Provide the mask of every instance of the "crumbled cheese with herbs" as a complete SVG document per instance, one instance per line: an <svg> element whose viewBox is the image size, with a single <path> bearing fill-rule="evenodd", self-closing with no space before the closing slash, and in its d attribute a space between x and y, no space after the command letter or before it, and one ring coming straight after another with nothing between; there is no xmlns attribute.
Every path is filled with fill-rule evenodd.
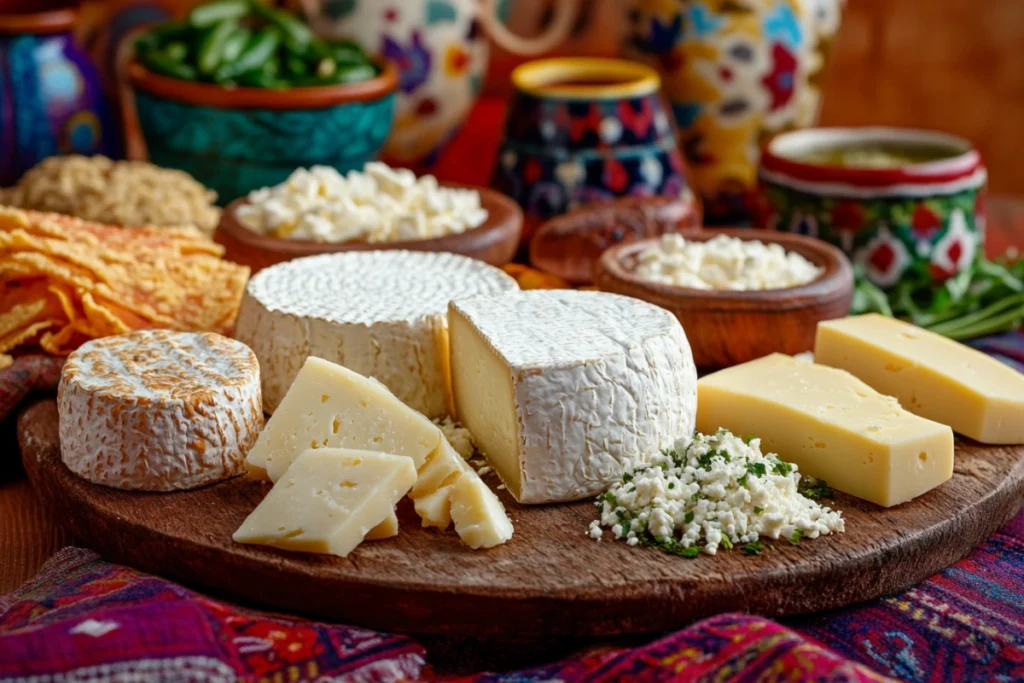
<svg viewBox="0 0 1024 683"><path fill-rule="evenodd" d="M778 289L802 285L819 278L824 271L797 252L788 252L778 244L718 235L706 242L688 241L678 234L666 234L656 244L642 251L637 258L636 274L653 282L704 290L733 290L738 291Z"/></svg>
<svg viewBox="0 0 1024 683"><path fill-rule="evenodd" d="M419 177L407 169L393 169L380 162L368 162L362 172L354 170L343 176L334 167L318 166L297 169L281 184L252 191L245 202L235 209L235 217L246 229L280 238L326 242L382 242L433 238L462 232L483 225L489 214L482 206L479 191L444 187L431 175Z"/></svg>
<svg viewBox="0 0 1024 683"><path fill-rule="evenodd" d="M464 459L469 460L475 453L475 443L469 430L456 421L449 417L444 417L433 420L453 449L461 455Z"/></svg>
<svg viewBox="0 0 1024 683"><path fill-rule="evenodd" d="M760 554L764 547L759 538L786 539L793 543L846 529L842 514L800 493L802 485L812 498L832 496L825 482L807 477L803 483L797 466L779 459L775 454L762 454L758 438L741 439L725 429L713 435L697 434L677 441L674 447L652 457L648 462L634 461L627 465L622 480L596 499L601 519L591 522L587 535L600 541L602 526L610 528L613 536L632 545L650 545L686 557L694 557L701 551L713 555L721 548L740 547L749 554Z"/></svg>

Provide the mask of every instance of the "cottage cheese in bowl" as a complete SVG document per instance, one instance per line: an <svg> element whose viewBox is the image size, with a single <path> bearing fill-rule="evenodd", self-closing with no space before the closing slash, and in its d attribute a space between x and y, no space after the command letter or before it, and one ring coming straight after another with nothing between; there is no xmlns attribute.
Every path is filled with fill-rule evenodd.
<svg viewBox="0 0 1024 683"><path fill-rule="evenodd" d="M705 242L687 241L681 234L665 234L656 244L638 253L635 274L652 282L703 290L718 290L741 291L779 289L801 286L817 279L825 271L797 252L785 250L782 245L719 235Z"/></svg>
<svg viewBox="0 0 1024 683"><path fill-rule="evenodd" d="M334 243L347 242L366 242L375 243L436 238L459 233L481 226L488 219L488 211L481 206L480 194L475 190L441 186L435 177L428 175L418 177L408 169L393 169L381 162L369 162L361 171L350 171L346 176L329 166L314 166L309 169L298 169L282 184L252 191L245 202L235 208L235 217L242 226L254 232L284 239Z"/></svg>

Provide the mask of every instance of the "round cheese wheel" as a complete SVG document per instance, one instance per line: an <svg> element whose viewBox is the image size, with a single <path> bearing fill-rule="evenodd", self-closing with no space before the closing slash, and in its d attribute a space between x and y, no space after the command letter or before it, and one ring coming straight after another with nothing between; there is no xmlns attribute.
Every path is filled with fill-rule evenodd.
<svg viewBox="0 0 1024 683"><path fill-rule="evenodd" d="M62 459L71 470L89 481L115 488L156 491L189 489L218 481L244 472L244 458L264 426L258 362L253 352L242 343L213 333L185 333L162 330L147 330L90 341L68 356L58 391L59 423Z"/></svg>

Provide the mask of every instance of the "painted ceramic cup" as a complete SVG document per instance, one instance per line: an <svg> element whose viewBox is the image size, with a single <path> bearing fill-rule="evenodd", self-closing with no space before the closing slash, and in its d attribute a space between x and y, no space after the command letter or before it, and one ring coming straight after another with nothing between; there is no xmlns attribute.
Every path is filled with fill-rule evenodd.
<svg viewBox="0 0 1024 683"><path fill-rule="evenodd" d="M707 223L737 225L749 222L755 194L759 150L765 138L781 131L815 125L819 111L822 78L831 43L839 27L844 0L634 0L630 13L631 35L629 51L659 68L680 132L680 141L693 185L702 197Z"/></svg>
<svg viewBox="0 0 1024 683"><path fill-rule="evenodd" d="M821 128L780 134L765 147L761 162L762 203L759 224L821 238L842 248L874 283L887 289L903 279L940 282L957 274L983 252L984 234L983 194L987 174L979 154L967 140L939 132L888 128ZM835 156L845 149L858 156L841 165ZM887 157L887 150L898 150L900 157Z"/></svg>
<svg viewBox="0 0 1024 683"><path fill-rule="evenodd" d="M75 42L71 34L78 13L70 4L43 0L0 0L0 146L0 185L12 184L24 172L46 157L71 153L116 155L118 149L117 132L95 68L87 54Z"/></svg>
<svg viewBox="0 0 1024 683"><path fill-rule="evenodd" d="M311 24L317 32L331 38L349 38L359 41L368 52L381 54L399 67L400 80L394 129L384 148L386 160L402 165L423 168L431 166L446 143L461 127L480 92L489 57L489 38L514 54L536 55L551 49L570 33L581 0L559 0L550 26L545 35L527 41L510 33L499 21L496 0L301 0Z"/></svg>
<svg viewBox="0 0 1024 683"><path fill-rule="evenodd" d="M656 72L644 64L620 60L589 58L561 58L534 61L517 67L511 75L515 92L509 107L504 138L492 184L522 205L526 218L523 241L527 242L540 222L588 203L626 196L681 196L687 189L683 160L674 136L669 115L659 94L660 81Z"/></svg>

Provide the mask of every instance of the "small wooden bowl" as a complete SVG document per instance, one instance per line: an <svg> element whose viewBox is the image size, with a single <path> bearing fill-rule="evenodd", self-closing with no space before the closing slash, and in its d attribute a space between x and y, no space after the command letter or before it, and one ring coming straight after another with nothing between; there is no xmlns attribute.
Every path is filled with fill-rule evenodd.
<svg viewBox="0 0 1024 683"><path fill-rule="evenodd" d="M597 262L604 251L614 245L688 229L698 229L701 225L701 205L695 194L688 188L681 196L628 197L585 205L570 212L547 221L537 231L529 244L529 261L535 268L558 276L575 285L592 285Z"/></svg>
<svg viewBox="0 0 1024 683"><path fill-rule="evenodd" d="M812 238L766 230L738 229L683 231L686 240L706 241L719 234L746 239L779 244L788 251L795 251L825 270L817 280L802 286L784 289L752 291L706 291L651 282L633 273L639 253L656 243L656 238L611 247L599 260L595 282L601 290L632 296L655 304L673 312L684 327L697 367L710 370L746 362L774 352L793 354L812 350L818 321L848 316L852 301L854 284L852 269L845 255L836 247Z"/></svg>
<svg viewBox="0 0 1024 683"><path fill-rule="evenodd" d="M442 186L477 190L480 194L482 207L488 211L488 218L482 226L460 233L430 239L384 242L344 242L338 243L283 239L253 232L239 223L234 214L235 209L248 201L245 197L231 203L224 211L213 238L226 248L225 258L251 268L254 273L265 267L296 258L325 253L376 250L401 250L450 252L475 258L499 267L511 261L517 249L522 228L523 214L518 205L506 196L486 188L445 182Z"/></svg>

